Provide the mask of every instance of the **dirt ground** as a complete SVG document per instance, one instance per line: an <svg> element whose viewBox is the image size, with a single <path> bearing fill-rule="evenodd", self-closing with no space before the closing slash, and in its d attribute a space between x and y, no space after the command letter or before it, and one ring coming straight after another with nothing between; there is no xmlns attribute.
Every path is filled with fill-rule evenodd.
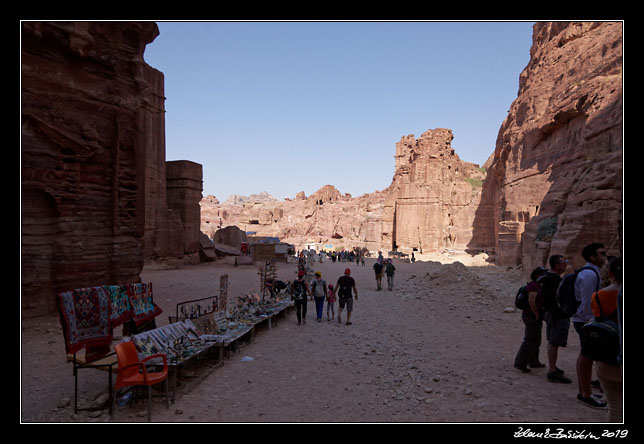
<svg viewBox="0 0 644 444"><path fill-rule="evenodd" d="M395 260L396 271L394 291L377 291L370 258L365 267L328 261L314 266L328 283L334 283L348 266L358 286L359 298L355 303L351 326L326 319L316 323L314 302L308 302L307 323L298 327L294 311L270 329L261 330L251 341L229 355L222 365L201 365L185 370L177 388L177 399L166 409L163 397L153 399L152 416L153 422L238 423L332 422L349 423L604 423L606 413L578 404L575 364L579 348L577 336L571 326L568 347L561 350L558 364L574 382L570 385L547 382L544 367L525 375L513 368L513 361L524 334L519 312L505 312L512 305L516 290L524 281L520 270L486 264L484 260L465 255L441 256L413 264ZM79 371L79 407L88 408L98 397L97 407L74 414L74 381L71 364L66 362L62 332L58 317L21 320L21 423L147 422L147 398L118 407L113 420L99 398L107 392L107 373L94 370ZM155 301L165 311L157 320L157 325L166 325L178 302L219 294L219 276L229 274L229 296L258 292L259 284L258 268L250 266L237 267L219 262L177 267L161 266L145 267L141 280L154 283ZM295 279L296 264L278 264L278 277L284 280ZM540 360L546 362L545 327Z"/></svg>

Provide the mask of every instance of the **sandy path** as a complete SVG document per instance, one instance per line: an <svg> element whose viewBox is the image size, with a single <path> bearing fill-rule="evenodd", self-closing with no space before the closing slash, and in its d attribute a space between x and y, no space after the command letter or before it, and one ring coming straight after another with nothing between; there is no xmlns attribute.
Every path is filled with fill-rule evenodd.
<svg viewBox="0 0 644 444"><path fill-rule="evenodd" d="M230 355L222 366L204 370L196 382L179 386L177 401L166 409L161 399L153 401L153 421L167 422L473 422L528 423L603 422L606 413L584 407L576 401L577 386L548 383L545 369L537 369L527 376L513 369L512 363L524 332L519 313L504 313L504 308L512 305L514 293L522 281L519 271L493 266L466 267L461 264L442 265L435 262L397 263L395 291L376 291L370 259L365 267L342 263L314 264L328 282L333 284L348 265L359 289L359 299L354 304L353 325L315 321L314 303L309 301L306 325L297 326L294 312L270 330L261 330L251 342ZM64 406L66 397L73 399L73 380L70 364L65 363L62 335L57 318L23 321L22 335L23 379L21 416L23 421L58 422L110 421L106 411L90 414L86 410L74 415L71 403ZM218 294L219 276L227 272L230 277L229 295L258 292L257 268L207 264L170 269L146 268L141 279L155 284L155 300L164 310L157 324L166 325L168 315L173 315L176 302ZM87 370L80 375L80 398L86 403L104 390L106 374ZM559 365L573 381L578 345L576 334L571 329L568 347L560 353ZM145 422L146 401L117 408L116 421ZM291 280L295 275L295 265L278 264L278 277ZM33 356L50 356L47 366ZM541 360L546 361L544 337ZM54 374L59 384L49 384Z"/></svg>

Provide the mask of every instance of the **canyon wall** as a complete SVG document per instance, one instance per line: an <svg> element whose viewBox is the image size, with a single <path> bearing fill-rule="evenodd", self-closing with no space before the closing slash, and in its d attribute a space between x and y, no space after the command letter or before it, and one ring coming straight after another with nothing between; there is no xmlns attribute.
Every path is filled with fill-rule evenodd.
<svg viewBox="0 0 644 444"><path fill-rule="evenodd" d="M215 205L202 200L202 232L233 224L265 236L275 236L301 247L307 241L343 247L362 246L371 250L430 251L454 250L486 251L502 265L522 265L528 271L538 265L545 265L550 254L564 254L574 267L582 264L581 249L590 242L603 242L612 254L620 254L622 249L623 202L622 151L622 24L609 22L541 22L535 24L529 63L520 75L518 95L500 129L494 151L482 168L460 160L451 146L453 135L449 129L429 130L416 140L413 135L403 137L396 145L394 174L391 185L384 190L353 198L327 186L307 198L302 192L288 202L245 202L240 205Z"/></svg>
<svg viewBox="0 0 644 444"><path fill-rule="evenodd" d="M22 122L21 145L21 291L23 315L55 313L55 293L81 287L138 282L145 258L170 255L184 257L184 227L180 212L168 206L166 188L163 74L147 65L143 58L145 46L156 38L159 30L154 22L21 22L21 100ZM191 196L197 206L201 196Z"/></svg>
<svg viewBox="0 0 644 444"><path fill-rule="evenodd" d="M482 199L474 224L479 243L486 243L490 240L485 233L493 233L499 264L508 265L522 264L528 270L545 263L550 254L565 254L575 267L582 263L581 249L590 242L603 242L609 249L609 254L620 254L622 246L622 181L622 23L571 23L535 23L529 63L521 74L518 95L499 131L495 151L488 163Z"/></svg>

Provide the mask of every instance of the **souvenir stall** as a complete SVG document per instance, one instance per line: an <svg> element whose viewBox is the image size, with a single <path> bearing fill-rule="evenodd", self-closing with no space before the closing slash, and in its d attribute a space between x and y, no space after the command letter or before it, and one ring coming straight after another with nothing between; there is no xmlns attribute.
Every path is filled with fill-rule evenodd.
<svg viewBox="0 0 644 444"><path fill-rule="evenodd" d="M78 413L78 370L86 368L90 368L107 371L110 402L112 394L112 374L117 371L118 363L115 353L111 349L114 328L127 322L138 328L142 327L155 319L163 310L153 302L152 282L120 285L110 285L80 288L57 294L57 305L64 337L67 360L73 363L74 389L74 411Z"/></svg>

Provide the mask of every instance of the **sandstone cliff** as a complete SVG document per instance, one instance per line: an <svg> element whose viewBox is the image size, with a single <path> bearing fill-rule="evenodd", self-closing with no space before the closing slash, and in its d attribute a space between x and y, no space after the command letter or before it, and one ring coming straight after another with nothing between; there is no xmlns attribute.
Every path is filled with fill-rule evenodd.
<svg viewBox="0 0 644 444"><path fill-rule="evenodd" d="M146 100L150 100L147 67L143 59L144 47L159 34L155 23L114 22L107 26L99 22L22 22L22 147L21 151L22 193L21 257L23 307L52 309L56 292L83 286L138 281L143 264L144 171L141 167L145 144L143 119L146 113Z"/></svg>
<svg viewBox="0 0 644 444"><path fill-rule="evenodd" d="M212 238L217 229L235 224L245 231L253 231L258 236L273 236L302 248L305 243L319 243L337 248L365 247L372 251L397 249L409 253L415 248L420 251L440 251L444 249L465 249L472 239L472 221L480 198L483 173L476 165L462 161L451 146L452 132L447 129L428 130L417 139L412 135L403 137L396 145L394 174L391 185L386 189L354 198L347 194L343 194L332 185L327 185L307 197L301 191L293 200L289 199L283 202L265 198L260 200L236 196L221 204L211 195L201 201L202 224L200 229Z"/></svg>
<svg viewBox="0 0 644 444"><path fill-rule="evenodd" d="M523 264L525 270L544 263L550 254L564 254L578 266L582 261L580 253L584 245L597 241L605 243L613 255L621 251L622 199L622 25L618 23L557 23L535 23L529 63L521 74L518 95L500 129L493 158L489 162L482 200L474 225L477 243L493 242L501 264Z"/></svg>
<svg viewBox="0 0 644 444"><path fill-rule="evenodd" d="M165 105L163 74L146 64L143 58L145 46L156 38L159 32L156 23L149 22L22 22L21 27L21 105L22 117L21 152L21 274L22 306L27 316L55 312L55 293L81 287L138 282L145 259L171 256L185 261L186 256L198 257L201 189L201 165L185 161L165 163Z"/></svg>

